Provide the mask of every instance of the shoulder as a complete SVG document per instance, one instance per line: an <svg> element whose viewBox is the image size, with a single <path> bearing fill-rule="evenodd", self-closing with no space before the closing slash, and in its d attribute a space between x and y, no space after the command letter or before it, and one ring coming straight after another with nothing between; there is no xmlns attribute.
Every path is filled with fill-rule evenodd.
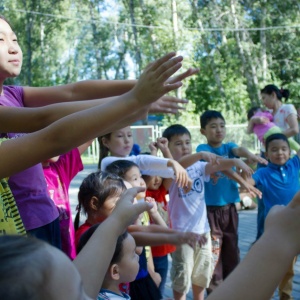
<svg viewBox="0 0 300 300"><path fill-rule="evenodd" d="M196 148L196 152L205 151L210 151L210 146L207 144L199 144Z"/></svg>
<svg viewBox="0 0 300 300"><path fill-rule="evenodd" d="M295 113L295 114L297 113L294 105L292 104L284 104L280 107L279 112L284 113Z"/></svg>

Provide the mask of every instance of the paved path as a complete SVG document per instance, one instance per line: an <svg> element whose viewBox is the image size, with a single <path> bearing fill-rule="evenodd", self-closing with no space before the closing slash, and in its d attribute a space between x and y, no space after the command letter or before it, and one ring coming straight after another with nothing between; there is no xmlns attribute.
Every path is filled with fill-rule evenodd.
<svg viewBox="0 0 300 300"><path fill-rule="evenodd" d="M241 253L241 260L245 256L255 238L256 230L256 211L240 211L239 214L239 245ZM84 178L91 172L96 171L96 165L86 165L83 171L78 174L74 179L71 184L70 191L70 196L72 209L73 213L73 217L75 217L77 201L78 188ZM295 272L293 290L293 295L295 300L300 300L300 259L298 259L295 268ZM168 277L166 286L165 297L172 298L172 294L170 278ZM279 299L277 292L276 291L272 299L276 300ZM192 294L193 293L189 292L187 298L188 299L192 299ZM251 286L247 286L247 290L251 291ZM81 218L82 222L84 219L84 215ZM277 245L282 247L285 245Z"/></svg>

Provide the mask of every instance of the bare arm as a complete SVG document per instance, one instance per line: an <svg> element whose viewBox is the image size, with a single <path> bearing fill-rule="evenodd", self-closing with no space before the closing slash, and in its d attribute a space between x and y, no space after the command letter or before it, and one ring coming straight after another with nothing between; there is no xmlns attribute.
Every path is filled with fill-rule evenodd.
<svg viewBox="0 0 300 300"><path fill-rule="evenodd" d="M248 148L242 147L236 147L238 148L233 148L232 151L235 156L247 158L250 164L256 162L256 163L259 162L259 163L267 165L268 163L269 162L265 159L261 157L254 154L247 149Z"/></svg>
<svg viewBox="0 0 300 300"><path fill-rule="evenodd" d="M93 142L93 139L79 146L78 149L80 154L83 154Z"/></svg>
<svg viewBox="0 0 300 300"><path fill-rule="evenodd" d="M150 204L143 202L133 205L132 202L138 191L145 190L142 188L132 188L125 191L111 215L98 227L93 235L73 262L79 271L82 279L85 291L92 299L96 299L100 289L111 260L113 253L112 249L115 248L118 236L124 232L127 226L133 222L138 216L142 212L151 208ZM100 254L101 259L94 260Z"/></svg>
<svg viewBox="0 0 300 300"><path fill-rule="evenodd" d="M299 126L297 118L298 117L294 114L290 114L287 118L287 122L289 126L289 128L284 131L283 130L283 134L287 136L287 137L291 137L299 133Z"/></svg>
<svg viewBox="0 0 300 300"><path fill-rule="evenodd" d="M139 80L134 89L123 95L116 97L108 103L104 104L69 115L59 120L47 127L39 131L23 136L19 138L5 141L0 146L0 156L3 158L0 173L0 177L3 178L11 175L47 159L64 153L96 137L112 131L113 127L129 125L132 121L132 112L140 110L141 113L147 111L149 104L159 97L167 92L180 87L181 83L170 84L166 85L165 82L167 78L181 67L181 57L171 58L175 55L171 53L158 60L146 69ZM119 120L120 123L114 124L113 120Z"/></svg>

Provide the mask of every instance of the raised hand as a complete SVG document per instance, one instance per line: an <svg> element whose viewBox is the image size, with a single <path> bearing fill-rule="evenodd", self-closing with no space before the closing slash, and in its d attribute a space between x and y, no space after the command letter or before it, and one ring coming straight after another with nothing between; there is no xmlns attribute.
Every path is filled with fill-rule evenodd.
<svg viewBox="0 0 300 300"><path fill-rule="evenodd" d="M175 56L176 54L172 52L168 54L148 65L143 73L134 87L130 92L132 93L134 98L140 103L147 105L155 101L167 93L180 87L182 84L180 80L176 80L169 83L166 81L181 68L182 64L183 56Z"/></svg>

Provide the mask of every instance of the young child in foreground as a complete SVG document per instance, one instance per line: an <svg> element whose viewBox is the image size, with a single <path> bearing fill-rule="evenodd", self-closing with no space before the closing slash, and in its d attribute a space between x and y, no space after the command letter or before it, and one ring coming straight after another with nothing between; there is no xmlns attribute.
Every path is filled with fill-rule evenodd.
<svg viewBox="0 0 300 300"><path fill-rule="evenodd" d="M33 298L46 300L58 299L69 300L79 299L86 300L96 300L113 255L111 249L115 249L117 239L132 222L144 211L151 208L150 204L143 202L133 205L132 202L134 197L139 190L132 188L124 193L110 217L105 220L97 229L86 245L78 255L73 263L62 252L48 244L37 239L12 236L0 236L0 298L14 300L29 300ZM293 258L300 253L300 193L298 192L287 207L276 206L271 209L266 219L265 230L262 236L251 248L249 252L243 260L231 274L212 294L208 296L206 300L237 300L270 299L276 287L286 272ZM28 271L20 273L20 269ZM287 245L279 248L278 245Z"/></svg>
<svg viewBox="0 0 300 300"><path fill-rule="evenodd" d="M212 254L212 247L210 235L210 229L208 221L204 196L204 183L210 180L210 174L223 170L228 170L235 166L241 168L247 173L252 171L241 159L220 159L217 155L203 151L192 155L191 140L191 135L187 128L181 125L177 124L169 126L163 133L163 137L167 139L169 143L168 147L174 159L178 161L187 171L189 176L192 180L192 189L186 193L173 181L169 191L170 196L169 209L171 224L174 229L182 232L189 231L206 236L208 242L205 246L192 249L183 245L177 248L172 257L172 262L171 275L173 292L175 300L179 300L186 299L186 296L192 284L193 295L194 299L204 299L205 288L209 286L214 268L214 264Z"/></svg>
<svg viewBox="0 0 300 300"><path fill-rule="evenodd" d="M135 280L137 274L139 269L139 257L136 251L136 245L134 240L132 236L126 231L118 237L115 249L108 269L100 291L98 296L98 300L121 299L131 299L129 295L125 293L120 291L119 287L122 283L126 282L130 282ZM100 224L96 224L91 227L81 236L77 249L79 253L86 244Z"/></svg>
<svg viewBox="0 0 300 300"><path fill-rule="evenodd" d="M299 190L300 188L299 181L300 159L299 160L300 153L300 149L293 158L290 158L291 151L287 137L283 133L278 133L269 136L266 140L266 150L265 154L269 161L270 161L267 167L258 169L252 176L252 178L245 177L248 182L253 185L259 186L262 191L265 210L264 215L266 218L271 208L275 205L287 205ZM291 264L289 269L279 286L279 291L280 299L289 299L292 289L292 279L294 275L293 267L295 260L290 262ZM287 281L291 284L286 285Z"/></svg>
<svg viewBox="0 0 300 300"><path fill-rule="evenodd" d="M248 125L247 132L249 133L254 132L254 133L260 141L262 143L265 145L265 139L272 134L278 133L282 133L282 131L273 121L274 117L271 112L264 110L263 110L259 107L253 107L248 111L247 115L248 121ZM288 138L288 139L290 146L291 149L296 151L297 152L300 148L300 146L292 137Z"/></svg>

